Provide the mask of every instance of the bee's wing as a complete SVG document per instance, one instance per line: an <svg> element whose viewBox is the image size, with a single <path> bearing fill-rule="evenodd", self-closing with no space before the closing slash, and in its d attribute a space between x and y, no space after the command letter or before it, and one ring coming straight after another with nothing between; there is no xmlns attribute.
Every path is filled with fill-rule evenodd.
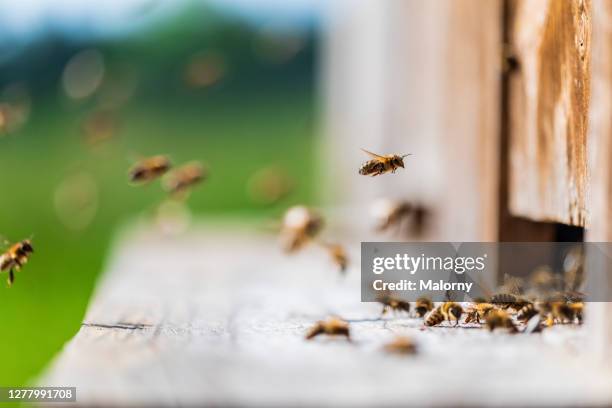
<svg viewBox="0 0 612 408"><path fill-rule="evenodd" d="M374 153L362 148L361 149L362 151L367 154L373 158L381 160L381 159L385 159L385 157Z"/></svg>

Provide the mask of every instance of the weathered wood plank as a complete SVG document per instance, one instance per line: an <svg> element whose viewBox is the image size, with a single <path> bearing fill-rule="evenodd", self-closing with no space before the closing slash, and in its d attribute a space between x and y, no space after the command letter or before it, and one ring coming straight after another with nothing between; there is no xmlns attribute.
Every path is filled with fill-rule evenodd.
<svg viewBox="0 0 612 408"><path fill-rule="evenodd" d="M511 78L510 112L511 116L511 137L510 208L513 214L543 221L552 221L581 226L588 224L587 197L588 193L587 144L588 115L590 98L591 23L591 0L511 0L512 13L511 36L508 51L514 60L509 64L517 66Z"/></svg>
<svg viewBox="0 0 612 408"><path fill-rule="evenodd" d="M148 230L130 235L119 242L107 274L103 275L82 327L39 382L46 385L76 385L78 402L83 405L311 405L500 405L603 404L612 402L609 376L589 367L582 357L584 339L579 327L558 327L533 336L491 334L485 331L443 327L423 330L421 321L403 316L381 319L379 305L360 303L357 262L343 280L315 249L291 259L280 254L272 238L236 231L210 229L169 240ZM304 333L314 321L335 313L351 321L353 342L329 339L303 340ZM412 335L420 347L420 354L412 359L383 354L380 347L397 333ZM350 247L354 260L359 248L356 241Z"/></svg>
<svg viewBox="0 0 612 408"><path fill-rule="evenodd" d="M590 205L592 222L585 239L595 242L612 242L612 0L593 0L593 29L592 90L588 152L591 176L591 186ZM599 302L591 304L592 311L587 321L590 335L591 347L599 360L607 364L612 360L612 323L609 318L612 311L612 303ZM602 291L595 296L600 299L610 298L612 291L612 265L598 265L597 269L591 271L589 276L596 281L592 288Z"/></svg>

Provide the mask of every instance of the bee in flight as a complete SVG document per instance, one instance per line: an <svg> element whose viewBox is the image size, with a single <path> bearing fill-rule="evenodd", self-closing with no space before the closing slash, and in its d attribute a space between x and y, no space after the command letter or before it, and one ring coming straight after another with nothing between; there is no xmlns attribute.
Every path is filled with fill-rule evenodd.
<svg viewBox="0 0 612 408"><path fill-rule="evenodd" d="M165 156L160 155L154 156L142 160L135 164L129 171L129 178L132 183L146 183L160 177L168 171L171 167L170 160Z"/></svg>
<svg viewBox="0 0 612 408"><path fill-rule="evenodd" d="M195 185L203 180L206 176L204 167L198 162L193 162L186 164L169 174L164 186L167 192L174 195L185 192Z"/></svg>
<svg viewBox="0 0 612 408"><path fill-rule="evenodd" d="M335 265L337 265L341 273L343 274L346 272L348 265L348 257L347 253L345 249L342 245L338 244L323 244L325 248L332 260Z"/></svg>
<svg viewBox="0 0 612 408"><path fill-rule="evenodd" d="M403 159L411 154L401 155L386 155L384 156L373 153L364 149L360 149L371 157L371 159L363 164L359 170L359 174L372 176L372 177L384 174L389 172L394 173L399 167L404 168L404 163Z"/></svg>
<svg viewBox="0 0 612 408"><path fill-rule="evenodd" d="M324 222L322 217L314 211L304 206L295 206L288 209L284 216L281 233L281 239L284 250L288 253L294 253L303 248L308 243L315 239L323 227Z"/></svg>
<svg viewBox="0 0 612 408"><path fill-rule="evenodd" d="M9 288L14 283L14 271L19 271L23 265L27 262L29 255L34 252L30 239L27 239L11 245L7 251L0 256L0 272L4 272L8 271L8 282Z"/></svg>

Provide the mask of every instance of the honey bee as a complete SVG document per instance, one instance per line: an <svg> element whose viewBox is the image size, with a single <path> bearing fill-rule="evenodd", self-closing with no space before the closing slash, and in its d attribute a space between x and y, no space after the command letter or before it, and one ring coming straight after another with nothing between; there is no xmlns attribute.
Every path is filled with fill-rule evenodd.
<svg viewBox="0 0 612 408"><path fill-rule="evenodd" d="M164 174L171 168L171 164L168 158L162 155L158 155L144 159L134 165L129 171L129 178L131 182L138 183L146 183L160 177Z"/></svg>
<svg viewBox="0 0 612 408"><path fill-rule="evenodd" d="M570 308L572 309L573 313L573 318L577 320L578 324L582 324L583 320L583 318L584 302L573 302L575 303L570 303Z"/></svg>
<svg viewBox="0 0 612 408"><path fill-rule="evenodd" d="M554 301L549 304L549 310L547 317L546 324L549 326L553 325L555 322L562 323L573 323L577 318L581 323L582 319L582 315L583 305L581 302L573 304L570 304L563 301ZM576 316L578 312L579 316Z"/></svg>
<svg viewBox="0 0 612 408"><path fill-rule="evenodd" d="M446 301L441 307L441 311L447 321L452 322L450 321L455 320L455 325L457 325L463 313L463 309L460 304L450 301Z"/></svg>
<svg viewBox="0 0 612 408"><path fill-rule="evenodd" d="M513 294L507 293L497 293L492 296L490 302L491 303L505 309L509 308L521 302L521 299L517 296Z"/></svg>
<svg viewBox="0 0 612 408"><path fill-rule="evenodd" d="M508 314L508 313L502 310L497 309L491 311L487 314L486 321L486 325L491 332L497 329L503 329L507 330L512 333L517 332L517 329L512 319Z"/></svg>
<svg viewBox="0 0 612 408"><path fill-rule="evenodd" d="M19 271L21 268L28 260L29 255L34 252L34 250L30 240L27 239L11 245L8 250L0 256L0 272L4 272L8 271L8 282L9 288L14 283L14 271Z"/></svg>
<svg viewBox="0 0 612 408"><path fill-rule="evenodd" d="M339 244L324 244L325 249L326 249L331 257L333 262L339 267L341 273L344 274L348 266L348 256L343 246Z"/></svg>
<svg viewBox="0 0 612 408"><path fill-rule="evenodd" d="M394 340L384 345L384 350L389 353L407 355L411 355L416 354L417 350L417 346L411 338L404 336L397 336Z"/></svg>
<svg viewBox="0 0 612 408"><path fill-rule="evenodd" d="M289 253L294 252L302 248L319 234L324 224L322 217L310 209L304 206L294 206L287 210L283 219L281 234L284 250Z"/></svg>
<svg viewBox="0 0 612 408"><path fill-rule="evenodd" d="M441 323L445 320L450 322L455 321L455 326L458 325L460 319L463 313L463 308L457 303L451 301L447 301L430 312L426 318L424 324L427 326L435 326Z"/></svg>
<svg viewBox="0 0 612 408"><path fill-rule="evenodd" d="M489 303L476 303L468 309L466 313L466 317L464 321L466 324L475 322L476 323L481 323L481 319L485 320L489 313L494 310L498 310L496 305Z"/></svg>
<svg viewBox="0 0 612 408"><path fill-rule="evenodd" d="M398 201L386 199L381 199L376 201L372 209L373 216L378 219L379 222L376 228L379 231L386 231L395 226L400 226L412 213L413 207L409 202L403 201Z"/></svg>
<svg viewBox="0 0 612 408"><path fill-rule="evenodd" d="M339 318L335 317L332 317L323 321L318 321L307 333L305 338L309 340L321 334L345 336L350 341L350 336L349 323Z"/></svg>
<svg viewBox="0 0 612 408"><path fill-rule="evenodd" d="M388 294L383 295L378 297L377 301L383 305L383 308L381 314L384 315L387 311L391 310L395 312L396 311L404 311L408 313L410 310L410 303L401 299Z"/></svg>
<svg viewBox="0 0 612 408"><path fill-rule="evenodd" d="M202 181L206 177L204 167L198 162L192 162L184 165L170 173L164 183L165 190L170 194L175 195L185 192L196 184Z"/></svg>
<svg viewBox="0 0 612 408"><path fill-rule="evenodd" d="M421 318L422 318L429 312L433 309L433 303L430 298L425 297L421 297L416 300L415 305L415 311L417 316Z"/></svg>
<svg viewBox="0 0 612 408"><path fill-rule="evenodd" d="M525 304L518 310L517 311L517 318L519 321L526 322L539 313L534 303L532 302L525 302Z"/></svg>
<svg viewBox="0 0 612 408"><path fill-rule="evenodd" d="M364 163L359 170L360 175L378 176L389 172L394 173L399 167L404 168L404 158L411 154L401 155L386 155L384 156L373 153L364 149L360 149L364 152L369 155L372 159Z"/></svg>

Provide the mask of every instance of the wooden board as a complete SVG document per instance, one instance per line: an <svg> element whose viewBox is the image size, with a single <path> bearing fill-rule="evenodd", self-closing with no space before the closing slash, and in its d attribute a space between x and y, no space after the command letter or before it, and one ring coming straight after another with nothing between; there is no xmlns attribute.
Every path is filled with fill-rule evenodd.
<svg viewBox="0 0 612 408"><path fill-rule="evenodd" d="M592 17L591 0L510 0L512 16L510 42L506 51L515 60L510 64L515 66L510 81L510 209L513 214L541 221L554 221L572 225L584 226L588 224L587 198L588 194L587 139L590 92L591 36Z"/></svg>
<svg viewBox="0 0 612 408"><path fill-rule="evenodd" d="M76 386L79 405L285 405L491 405L612 404L611 376L593 368L583 357L583 330L572 326L556 327L539 335L504 335L473 328L460 329L448 327L423 329L421 320L401 315L380 319L380 305L359 302L358 242L349 240L353 264L346 278L340 278L324 256L314 249L290 259L279 253L274 239L236 229L214 229L208 225L185 236L168 238L148 229L130 233L118 242L107 271L100 282L80 330L61 352L38 384ZM330 339L303 340L306 330L316 321L333 313L350 320L353 341ZM384 354L380 348L396 334L411 335L419 344L420 354L411 358Z"/></svg>
<svg viewBox="0 0 612 408"><path fill-rule="evenodd" d="M612 87L612 0L593 0L593 27L592 94L590 118L590 127L588 151L591 176L590 210L593 222L587 233L586 239L595 242L612 242L612 95L611 91ZM593 310L588 321L591 344L589 348L595 352L598 359L606 364L612 362L612 323L609 317L612 312L612 303L597 302L591 305ZM591 286L600 290L599 299L612 293L612 265L600 265L590 276L595 279L596 284Z"/></svg>

